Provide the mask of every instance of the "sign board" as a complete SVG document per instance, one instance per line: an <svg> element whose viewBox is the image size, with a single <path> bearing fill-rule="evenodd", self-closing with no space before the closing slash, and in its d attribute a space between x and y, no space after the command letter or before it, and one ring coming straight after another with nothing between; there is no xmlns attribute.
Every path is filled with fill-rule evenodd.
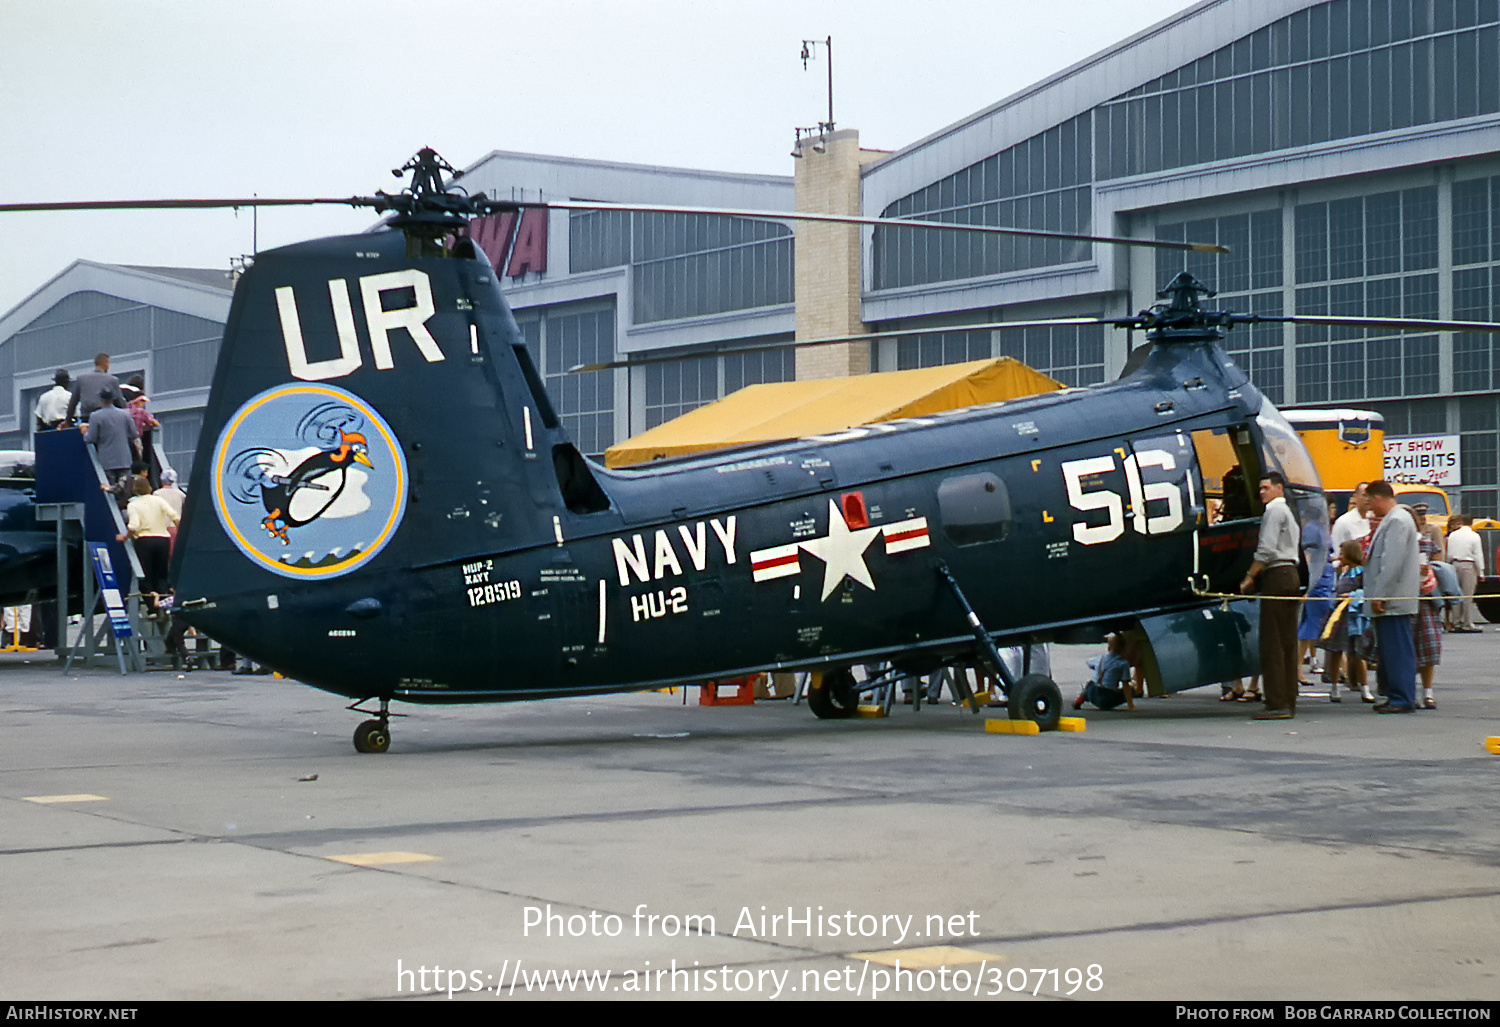
<svg viewBox="0 0 1500 1027"><path fill-rule="evenodd" d="M466 230L468 236L483 250L497 273L513 278L523 278L527 272L541 273L547 271L547 258L549 219L547 209L528 208L521 212L510 211L472 219Z"/></svg>
<svg viewBox="0 0 1500 1027"><path fill-rule="evenodd" d="M1430 484L1445 488L1461 485L1461 438L1457 435L1438 436L1384 437L1384 478L1394 484Z"/></svg>
<svg viewBox="0 0 1500 1027"><path fill-rule="evenodd" d="M97 582L116 638L127 638L132 637L131 627L120 590L113 569L108 546L102 543L88 542Z"/></svg>

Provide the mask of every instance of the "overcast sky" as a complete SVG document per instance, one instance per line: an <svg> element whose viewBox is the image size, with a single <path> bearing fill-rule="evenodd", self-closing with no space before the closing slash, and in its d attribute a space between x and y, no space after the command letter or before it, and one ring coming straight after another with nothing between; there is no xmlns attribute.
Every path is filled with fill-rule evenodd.
<svg viewBox="0 0 1500 1027"><path fill-rule="evenodd" d="M462 168L497 149L664 165L790 175L793 128L827 117L824 53L802 70L801 39L833 36L835 117L840 128L858 128L865 147L899 149L1187 7L1192 0L1064 0L1050 5L1014 0L753 0L529 0L0 0L0 202L176 197L343 196L399 187L389 171L426 144ZM125 264L219 267L254 248L251 215L227 212L0 214L0 315L78 258ZM349 209L262 210L259 248L365 228L372 216Z"/></svg>

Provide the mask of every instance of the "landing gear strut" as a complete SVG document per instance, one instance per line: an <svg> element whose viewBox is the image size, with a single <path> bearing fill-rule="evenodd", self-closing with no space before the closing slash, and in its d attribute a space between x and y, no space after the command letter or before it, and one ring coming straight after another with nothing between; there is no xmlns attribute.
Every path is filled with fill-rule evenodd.
<svg viewBox="0 0 1500 1027"><path fill-rule="evenodd" d="M1062 708L1062 698L1058 686L1046 675L1030 673L1031 649L1027 644L1023 677L1017 680L1003 663L993 638L984 626L945 563L938 562L934 569L947 586L962 610L977 644L978 656L1005 689L1009 717L1014 720L1028 719L1036 722L1041 731L1057 730ZM960 674L958 680L964 684L960 695L974 712L979 708L968 691L965 676Z"/></svg>
<svg viewBox="0 0 1500 1027"><path fill-rule="evenodd" d="M356 728L353 738L354 748L361 753L383 753L388 750L391 738L389 726L389 700L381 697L378 718L364 721ZM375 712L360 709L360 703L356 703L346 708L358 712Z"/></svg>

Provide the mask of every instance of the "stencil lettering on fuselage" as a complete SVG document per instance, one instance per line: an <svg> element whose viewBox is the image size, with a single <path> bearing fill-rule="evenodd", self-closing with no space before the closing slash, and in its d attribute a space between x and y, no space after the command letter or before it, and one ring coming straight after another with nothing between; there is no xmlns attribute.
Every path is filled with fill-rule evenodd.
<svg viewBox="0 0 1500 1027"><path fill-rule="evenodd" d="M728 565L736 564L735 543L738 521L734 514L725 518L677 526L675 531L669 528L657 529L648 544L643 534L633 534L629 539L613 538L611 542L619 583L623 587L630 586L633 578L642 583L660 580L668 576L681 577L687 567L700 572L705 570L711 553Z"/></svg>

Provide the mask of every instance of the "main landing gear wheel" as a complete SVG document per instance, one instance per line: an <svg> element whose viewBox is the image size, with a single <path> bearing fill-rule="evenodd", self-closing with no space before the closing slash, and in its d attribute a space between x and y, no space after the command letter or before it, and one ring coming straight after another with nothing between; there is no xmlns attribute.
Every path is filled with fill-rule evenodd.
<svg viewBox="0 0 1500 1027"><path fill-rule="evenodd" d="M1041 731L1056 730L1062 713L1063 701L1060 689L1049 677L1041 674L1030 674L1021 678L1008 697L1009 717L1014 720L1030 719L1036 722Z"/></svg>
<svg viewBox="0 0 1500 1027"><path fill-rule="evenodd" d="M388 750L390 743L390 733L388 725L385 721L372 719L362 722L357 728L353 737L354 746L359 753L383 753Z"/></svg>
<svg viewBox="0 0 1500 1027"><path fill-rule="evenodd" d="M856 712L859 702L859 694L852 671L846 668L823 672L820 680L810 686L807 695L808 706L819 719L843 719L852 717Z"/></svg>

